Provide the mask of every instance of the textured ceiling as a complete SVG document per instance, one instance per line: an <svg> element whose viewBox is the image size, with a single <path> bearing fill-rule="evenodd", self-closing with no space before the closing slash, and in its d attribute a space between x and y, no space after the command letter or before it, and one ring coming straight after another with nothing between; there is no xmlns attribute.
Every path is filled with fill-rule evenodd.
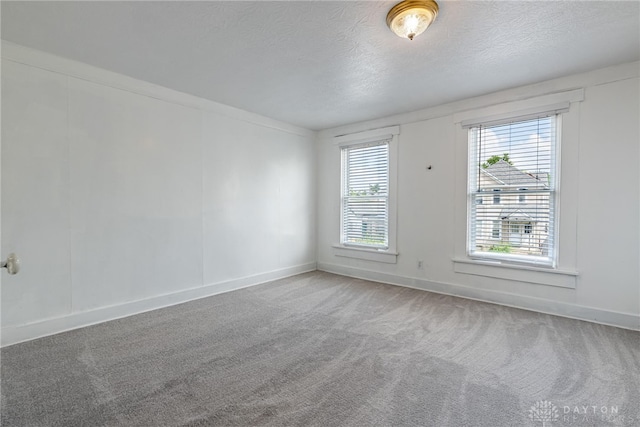
<svg viewBox="0 0 640 427"><path fill-rule="evenodd" d="M395 2L306 1L300 2L89 2L2 2L2 39L76 60L314 130L401 113L583 71L640 59L640 3L604 1L441 1L437 21L425 33L411 42L397 37L386 28L385 15Z"/></svg>

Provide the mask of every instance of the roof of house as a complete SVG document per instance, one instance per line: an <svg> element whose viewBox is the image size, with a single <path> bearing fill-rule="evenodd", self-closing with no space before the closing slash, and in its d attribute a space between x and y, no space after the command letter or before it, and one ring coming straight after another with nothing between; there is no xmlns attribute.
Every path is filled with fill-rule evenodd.
<svg viewBox="0 0 640 427"><path fill-rule="evenodd" d="M504 185L513 186L521 186L525 188L538 187L545 187L548 185L542 180L529 173L523 171L503 160L499 160L499 161L482 170L491 177ZM545 173L542 178L546 178L547 174Z"/></svg>
<svg viewBox="0 0 640 427"><path fill-rule="evenodd" d="M501 220L508 219L512 221L545 221L549 220L549 211L544 209L534 204L532 205L509 206L501 210L500 215Z"/></svg>

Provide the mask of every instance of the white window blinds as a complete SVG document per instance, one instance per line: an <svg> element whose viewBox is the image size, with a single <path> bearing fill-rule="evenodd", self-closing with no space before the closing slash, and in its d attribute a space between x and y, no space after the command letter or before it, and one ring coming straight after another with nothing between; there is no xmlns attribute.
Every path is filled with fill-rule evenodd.
<svg viewBox="0 0 640 427"><path fill-rule="evenodd" d="M555 226L556 214L555 207L557 175L556 148L556 127L558 116L554 114L540 117L495 124L474 126L469 129L469 203L468 250L471 257L494 258L538 264L553 265L555 257Z"/></svg>
<svg viewBox="0 0 640 427"><path fill-rule="evenodd" d="M368 247L383 249L388 249L389 197L389 140L365 144L343 147L342 152L342 221L341 244Z"/></svg>

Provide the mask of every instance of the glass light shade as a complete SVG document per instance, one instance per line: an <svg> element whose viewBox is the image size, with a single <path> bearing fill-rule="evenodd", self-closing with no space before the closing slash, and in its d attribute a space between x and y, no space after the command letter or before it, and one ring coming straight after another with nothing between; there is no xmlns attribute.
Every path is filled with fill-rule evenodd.
<svg viewBox="0 0 640 427"><path fill-rule="evenodd" d="M417 1L411 0L405 0L392 8L387 15L387 24L392 31L399 36L405 38L412 40L416 36L424 32L435 19L439 9L437 3L432 0Z"/></svg>

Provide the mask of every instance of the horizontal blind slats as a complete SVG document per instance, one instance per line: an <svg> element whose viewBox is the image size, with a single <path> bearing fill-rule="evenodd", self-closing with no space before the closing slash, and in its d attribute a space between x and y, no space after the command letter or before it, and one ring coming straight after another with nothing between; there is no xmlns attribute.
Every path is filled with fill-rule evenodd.
<svg viewBox="0 0 640 427"><path fill-rule="evenodd" d="M469 251L473 256L491 251L507 258L516 254L520 258L529 256L537 261L542 257L551 260L554 255L555 196L556 159L555 154L555 129L556 115L523 121L514 121L492 126L477 126L469 129L469 238Z"/></svg>
<svg viewBox="0 0 640 427"><path fill-rule="evenodd" d="M342 232L342 243L382 248L386 248L388 244L388 196L389 144L388 140L359 146L343 147Z"/></svg>

